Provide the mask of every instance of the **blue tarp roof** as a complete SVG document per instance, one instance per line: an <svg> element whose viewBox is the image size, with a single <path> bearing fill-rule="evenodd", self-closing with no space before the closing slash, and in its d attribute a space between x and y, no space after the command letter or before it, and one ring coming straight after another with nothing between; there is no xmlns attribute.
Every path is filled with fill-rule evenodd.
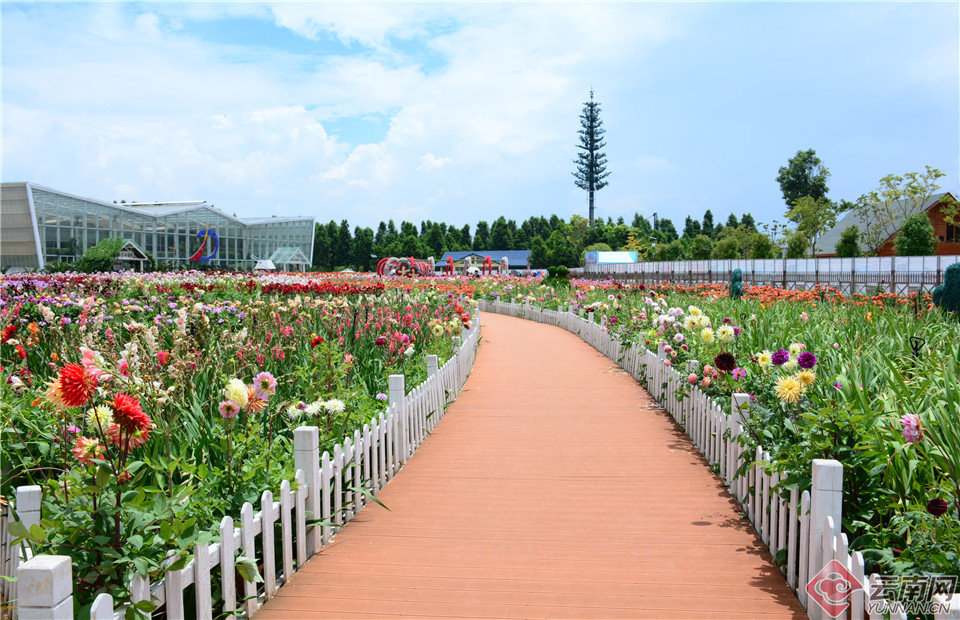
<svg viewBox="0 0 960 620"><path fill-rule="evenodd" d="M452 257L454 261L460 261L469 256L482 260L484 258L488 256L493 260L499 262L505 255L508 260L509 267L514 268L526 268L531 250L485 250L481 251L473 250L465 251L445 252L437 262L438 265L445 262L448 257Z"/></svg>

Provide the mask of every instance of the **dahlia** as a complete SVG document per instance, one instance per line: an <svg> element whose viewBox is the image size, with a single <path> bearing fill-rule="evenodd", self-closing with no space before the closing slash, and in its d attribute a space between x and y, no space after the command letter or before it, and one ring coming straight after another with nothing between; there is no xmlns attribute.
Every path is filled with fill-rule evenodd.
<svg viewBox="0 0 960 620"><path fill-rule="evenodd" d="M777 366L781 366L785 363L790 359L790 355L788 351L782 349L772 354L771 359L771 363Z"/></svg>
<svg viewBox="0 0 960 620"><path fill-rule="evenodd" d="M334 413L339 414L344 412L346 407L345 403L341 400L337 399L332 399L324 402L324 408L330 413Z"/></svg>
<svg viewBox="0 0 960 620"><path fill-rule="evenodd" d="M148 431L152 423L151 419L143 410L138 400L131 396L124 393L119 393L114 396L112 405L114 422L128 435L132 435L138 431Z"/></svg>
<svg viewBox="0 0 960 620"><path fill-rule="evenodd" d="M762 368L766 368L770 366L772 362L772 355L769 350L765 350L756 355L757 362Z"/></svg>
<svg viewBox="0 0 960 620"><path fill-rule="evenodd" d="M257 398L263 401L267 401L271 395L275 393L277 385L277 381L270 372L265 371L258 374L254 379L253 383L255 390L256 399Z"/></svg>
<svg viewBox="0 0 960 620"><path fill-rule="evenodd" d="M249 399L249 391L246 385L241 380L234 378L229 381L223 391L225 398L234 402L241 408L246 407Z"/></svg>
<svg viewBox="0 0 960 620"><path fill-rule="evenodd" d="M83 366L79 364L68 363L59 371L58 378L60 395L64 404L69 407L80 407L88 402L96 386L96 379L87 374Z"/></svg>
<svg viewBox="0 0 960 620"><path fill-rule="evenodd" d="M716 335L721 343L726 343L730 342L734 339L735 335L734 329L729 325L724 325L718 328Z"/></svg>
<svg viewBox="0 0 960 620"><path fill-rule="evenodd" d="M107 433L113 443L119 446L122 439L125 439L126 448L131 449L141 446L148 440L152 429L152 423L141 429L136 429L131 433L124 433L119 425L115 423L107 431Z"/></svg>
<svg viewBox="0 0 960 620"><path fill-rule="evenodd" d="M806 351L799 354L797 359L798 365L802 368L806 369L810 369L814 367L817 363L817 359L814 353Z"/></svg>
<svg viewBox="0 0 960 620"><path fill-rule="evenodd" d="M724 351L715 357L714 362L717 368L722 371L729 372L733 371L737 366L736 360L733 354Z"/></svg>
<svg viewBox="0 0 960 620"><path fill-rule="evenodd" d="M95 429L107 429L114 423L114 419L111 409L106 406L102 405L92 409L88 412L86 417L88 425Z"/></svg>
<svg viewBox="0 0 960 620"><path fill-rule="evenodd" d="M799 402L805 391L805 387L801 381L795 377L790 376L786 377L782 377L776 381L775 392L777 396L781 401L792 404Z"/></svg>
<svg viewBox="0 0 960 620"><path fill-rule="evenodd" d="M701 337L704 343L711 344L714 340L714 333L712 329L706 326L701 332Z"/></svg>
<svg viewBox="0 0 960 620"><path fill-rule="evenodd" d="M98 439L83 437L78 437L75 442L72 452L74 456L78 460L81 465L87 465L93 463L95 460L103 458L104 452L103 448L100 444Z"/></svg>
<svg viewBox="0 0 960 620"><path fill-rule="evenodd" d="M941 516L946 513L949 508L949 504L944 500L940 498L936 498L929 501L927 505L927 510L932 516L937 517Z"/></svg>
<svg viewBox="0 0 960 620"><path fill-rule="evenodd" d="M797 373L796 377L806 388L813 384L816 379L816 373L807 369L805 369Z"/></svg>
<svg viewBox="0 0 960 620"><path fill-rule="evenodd" d="M220 402L218 410L223 419L230 419L236 416L240 410L238 404L231 400L227 400Z"/></svg>
<svg viewBox="0 0 960 620"><path fill-rule="evenodd" d="M47 384L47 388L44 395L47 401L56 406L64 407L68 406L63 397L61 385L59 379L55 379Z"/></svg>
<svg viewBox="0 0 960 620"><path fill-rule="evenodd" d="M260 413L266 408L266 401L257 396L257 391L252 385L248 389L248 401L246 406L244 407L245 411L252 413Z"/></svg>

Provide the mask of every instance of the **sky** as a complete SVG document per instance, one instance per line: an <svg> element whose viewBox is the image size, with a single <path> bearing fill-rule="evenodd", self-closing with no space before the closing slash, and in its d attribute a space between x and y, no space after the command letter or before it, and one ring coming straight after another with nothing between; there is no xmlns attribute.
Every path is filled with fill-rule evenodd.
<svg viewBox="0 0 960 620"><path fill-rule="evenodd" d="M855 200L887 175L939 168L942 188L960 196L960 2L915 2L451 3L22 3L2 2L2 110L0 175L3 181L26 181L99 200L157 201L204 200L241 217L298 215L374 227L382 220L439 221L460 226L503 216L520 222L533 215L587 216L587 194L573 184L580 113L593 88L606 132L609 185L595 194L598 218L671 217L677 226L710 208L717 222L749 211L760 222L782 221L786 209L775 177L798 150L814 149L831 173L829 198Z"/></svg>

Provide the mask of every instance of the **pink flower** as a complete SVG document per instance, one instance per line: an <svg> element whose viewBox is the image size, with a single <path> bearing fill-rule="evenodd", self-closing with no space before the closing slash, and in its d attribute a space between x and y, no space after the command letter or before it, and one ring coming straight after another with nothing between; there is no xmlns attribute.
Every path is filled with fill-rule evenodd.
<svg viewBox="0 0 960 620"><path fill-rule="evenodd" d="M899 419L903 427L902 431L902 435L905 440L915 444L923 440L923 435L919 416L915 414L906 414Z"/></svg>
<svg viewBox="0 0 960 620"><path fill-rule="evenodd" d="M220 401L218 410L223 419L229 419L233 418L240 412L240 406L235 402L231 400Z"/></svg>
<svg viewBox="0 0 960 620"><path fill-rule="evenodd" d="M704 388L708 388L712 380L708 377L704 377L700 385Z"/></svg>
<svg viewBox="0 0 960 620"><path fill-rule="evenodd" d="M254 378L253 382L256 398L265 401L269 400L269 397L275 393L277 385L277 381L270 372L265 371L260 373Z"/></svg>
<svg viewBox="0 0 960 620"><path fill-rule="evenodd" d="M157 362L161 365L166 365L169 360L169 355L170 355L168 351L159 351L157 354Z"/></svg>
<svg viewBox="0 0 960 620"><path fill-rule="evenodd" d="M122 359L118 365L118 370L121 376L128 377L130 376L130 369L129 364L126 359Z"/></svg>
<svg viewBox="0 0 960 620"><path fill-rule="evenodd" d="M804 311L800 314L800 318L805 322L809 320L809 318L808 313Z"/></svg>
<svg viewBox="0 0 960 620"><path fill-rule="evenodd" d="M712 375L713 373L713 369L711 365L705 365L703 369L703 372L704 376Z"/></svg>
<svg viewBox="0 0 960 620"><path fill-rule="evenodd" d="M668 359L664 361L664 365L668 367L671 367L672 365L672 361Z"/></svg>
<svg viewBox="0 0 960 620"><path fill-rule="evenodd" d="M747 374L745 370L741 368L735 368L731 373L734 380L739 380L744 378Z"/></svg>
<svg viewBox="0 0 960 620"><path fill-rule="evenodd" d="M699 379L698 378L697 374L693 373L690 373L688 377L688 383L691 385L695 385L697 384Z"/></svg>

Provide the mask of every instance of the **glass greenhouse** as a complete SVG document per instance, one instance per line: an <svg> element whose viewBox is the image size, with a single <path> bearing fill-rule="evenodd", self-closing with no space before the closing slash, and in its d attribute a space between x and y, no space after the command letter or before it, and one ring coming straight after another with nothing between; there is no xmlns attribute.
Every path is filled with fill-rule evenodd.
<svg viewBox="0 0 960 620"><path fill-rule="evenodd" d="M243 219L228 215L202 201L194 202L117 204L76 196L30 183L3 183L0 204L0 261L5 268L38 269L51 262L74 262L88 249L107 238L121 238L132 241L159 262L171 263L184 268L201 265L236 268L252 268L258 259L268 257L281 248L296 248L303 259L290 263L291 267L302 270L308 267L313 248L314 217L278 217Z"/></svg>

